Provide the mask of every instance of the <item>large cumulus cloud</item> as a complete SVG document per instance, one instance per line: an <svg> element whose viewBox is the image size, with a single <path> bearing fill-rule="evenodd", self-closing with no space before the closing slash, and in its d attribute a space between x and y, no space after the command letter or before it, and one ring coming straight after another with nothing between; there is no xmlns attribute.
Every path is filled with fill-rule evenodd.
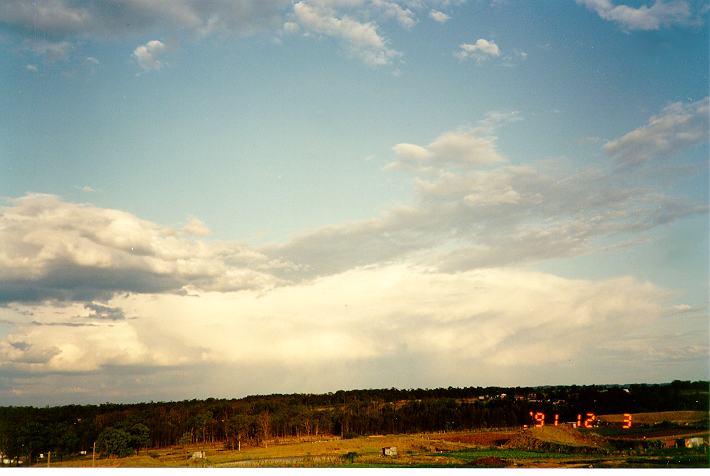
<svg viewBox="0 0 710 476"><path fill-rule="evenodd" d="M186 292L185 286L192 285L208 289L231 290L272 285L276 280L262 270L273 265L263 255L237 243L207 243L194 240L180 234L175 230L144 220L124 211L66 202L53 195L31 194L13 200L0 210L0 240L3 244L0 254L0 302L21 301L106 299L119 292L153 293L168 292Z"/></svg>
<svg viewBox="0 0 710 476"><path fill-rule="evenodd" d="M408 264L360 268L312 281L275 288L269 291L203 292L191 295L161 294L117 295L105 305L82 306L74 303L61 306L16 304L2 311L4 317L18 326L0 345L6 367L43 371L90 371L113 365L162 365L212 363L218 364L255 363L292 366L317 365L333 361L357 362L408 355L413 359L440 358L483 366L514 365L517 354L545 344L555 350L555 354L535 353L529 365L551 364L561 359L577 359L584 353L575 342L592 333L608 346L625 347L623 334L660 319L668 293L652 285L627 278L594 281L565 279L548 274L504 268L491 268L454 274L435 272ZM72 326L49 325L51 323L95 323L78 331Z"/></svg>

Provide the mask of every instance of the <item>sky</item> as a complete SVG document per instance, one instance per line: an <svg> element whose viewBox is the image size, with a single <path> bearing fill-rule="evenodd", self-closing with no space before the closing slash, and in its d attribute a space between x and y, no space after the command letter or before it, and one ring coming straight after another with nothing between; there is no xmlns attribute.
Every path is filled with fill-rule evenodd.
<svg viewBox="0 0 710 476"><path fill-rule="evenodd" d="M710 379L708 299L708 1L683 0L233 0L4 0L0 10L0 405L156 401L278 393L313 393L361 388L650 383Z"/></svg>

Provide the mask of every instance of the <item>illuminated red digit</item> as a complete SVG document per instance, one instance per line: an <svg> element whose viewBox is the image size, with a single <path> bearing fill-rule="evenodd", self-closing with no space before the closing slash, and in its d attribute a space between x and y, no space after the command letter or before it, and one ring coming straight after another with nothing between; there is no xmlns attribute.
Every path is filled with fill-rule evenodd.
<svg viewBox="0 0 710 476"><path fill-rule="evenodd" d="M595 422L596 416L592 413L587 413L587 418L584 422L584 427L587 428L592 428L593 426L594 420Z"/></svg>
<svg viewBox="0 0 710 476"><path fill-rule="evenodd" d="M577 423L576 427L579 428L581 427L581 414L578 414L577 419Z"/></svg>
<svg viewBox="0 0 710 476"><path fill-rule="evenodd" d="M624 419L622 428L624 429L628 429L631 428L632 424L632 415L627 413L624 414Z"/></svg>
<svg viewBox="0 0 710 476"><path fill-rule="evenodd" d="M559 419L559 415L557 414L555 414L554 421L554 426L558 426Z"/></svg>
<svg viewBox="0 0 710 476"><path fill-rule="evenodd" d="M545 423L545 417L544 413L538 412L534 414L534 418L536 422L535 427L538 428L543 427Z"/></svg>

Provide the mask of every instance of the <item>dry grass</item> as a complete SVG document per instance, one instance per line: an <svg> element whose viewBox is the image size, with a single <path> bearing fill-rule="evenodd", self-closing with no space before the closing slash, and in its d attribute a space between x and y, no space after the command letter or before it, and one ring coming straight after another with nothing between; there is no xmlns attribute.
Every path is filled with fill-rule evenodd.
<svg viewBox="0 0 710 476"><path fill-rule="evenodd" d="M222 445L187 445L143 451L140 455L123 458L96 458L95 467L172 467L231 466L334 466L346 463L345 455L349 453L357 453L354 463L368 465L396 464L401 465L438 465L455 463L458 461L438 454L461 449L472 446L471 442L466 441L471 432L459 432L455 433L426 433L410 435L382 435L345 439L333 436L271 440L263 447L242 447L242 451L224 449ZM51 463L57 467L92 467L91 456L80 459ZM382 447L396 446L398 450L398 457L382 457ZM206 458L202 460L190 458L191 453L205 449Z"/></svg>

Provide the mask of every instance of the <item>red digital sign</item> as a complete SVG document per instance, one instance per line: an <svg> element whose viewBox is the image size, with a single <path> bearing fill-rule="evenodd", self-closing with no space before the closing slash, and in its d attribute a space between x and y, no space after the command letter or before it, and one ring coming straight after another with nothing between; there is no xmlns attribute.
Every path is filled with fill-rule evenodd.
<svg viewBox="0 0 710 476"><path fill-rule="evenodd" d="M589 412L577 415L576 426L578 428L585 428L589 429L594 427L595 423L598 419L594 413ZM546 415L542 412L531 412L530 413L535 428L540 428L545 426L546 422ZM632 414L624 413L623 416L622 429L631 429L633 419ZM559 426L559 414L554 415L553 426Z"/></svg>

